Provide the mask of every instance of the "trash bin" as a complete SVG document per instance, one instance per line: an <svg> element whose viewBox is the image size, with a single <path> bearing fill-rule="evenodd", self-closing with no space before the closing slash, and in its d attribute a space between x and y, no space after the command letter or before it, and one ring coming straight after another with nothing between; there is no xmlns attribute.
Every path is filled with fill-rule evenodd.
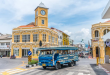
<svg viewBox="0 0 110 75"><path fill-rule="evenodd" d="M109 55L105 55L105 63L109 63Z"/></svg>

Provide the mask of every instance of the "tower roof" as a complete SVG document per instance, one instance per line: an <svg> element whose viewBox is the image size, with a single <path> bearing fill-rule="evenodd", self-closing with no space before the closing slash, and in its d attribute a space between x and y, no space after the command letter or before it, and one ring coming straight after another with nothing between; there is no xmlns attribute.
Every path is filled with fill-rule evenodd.
<svg viewBox="0 0 110 75"><path fill-rule="evenodd" d="M44 5L45 4L41 2L39 5L38 7L37 5L37 8L35 10L39 7L49 9Z"/></svg>

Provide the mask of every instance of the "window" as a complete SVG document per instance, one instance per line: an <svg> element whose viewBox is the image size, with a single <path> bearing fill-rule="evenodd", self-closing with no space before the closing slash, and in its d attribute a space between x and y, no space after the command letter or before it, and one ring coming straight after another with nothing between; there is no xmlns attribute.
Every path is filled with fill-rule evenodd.
<svg viewBox="0 0 110 75"><path fill-rule="evenodd" d="M51 42L51 36L49 34L49 42Z"/></svg>
<svg viewBox="0 0 110 75"><path fill-rule="evenodd" d="M46 34L41 35L44 37L42 39L45 43L46 41Z"/></svg>
<svg viewBox="0 0 110 75"><path fill-rule="evenodd" d="M57 43L57 37L56 39L56 45Z"/></svg>
<svg viewBox="0 0 110 75"><path fill-rule="evenodd" d="M38 10L36 13L36 17L38 14Z"/></svg>
<svg viewBox="0 0 110 75"><path fill-rule="evenodd" d="M99 31L97 29L95 32L95 37L99 37Z"/></svg>
<svg viewBox="0 0 110 75"><path fill-rule="evenodd" d="M10 45L10 42L7 42L6 45Z"/></svg>
<svg viewBox="0 0 110 75"><path fill-rule="evenodd" d="M109 32L109 29L105 29L104 31L104 35Z"/></svg>
<svg viewBox="0 0 110 75"><path fill-rule="evenodd" d="M61 39L62 39L61 35L60 38Z"/></svg>
<svg viewBox="0 0 110 75"><path fill-rule="evenodd" d="M1 45L5 45L5 43L1 43Z"/></svg>
<svg viewBox="0 0 110 75"><path fill-rule="evenodd" d="M20 42L20 35L14 35L14 42Z"/></svg>
<svg viewBox="0 0 110 75"><path fill-rule="evenodd" d="M22 42L30 42L30 35L22 35Z"/></svg>
<svg viewBox="0 0 110 75"><path fill-rule="evenodd" d="M33 56L37 56L38 54L38 50L34 48L33 51Z"/></svg>
<svg viewBox="0 0 110 75"><path fill-rule="evenodd" d="M44 24L44 20L42 20L42 24Z"/></svg>
<svg viewBox="0 0 110 75"><path fill-rule="evenodd" d="M33 34L33 42L38 42L39 40L39 34Z"/></svg>
<svg viewBox="0 0 110 75"><path fill-rule="evenodd" d="M54 37L52 37L52 43L54 43Z"/></svg>
<svg viewBox="0 0 110 75"><path fill-rule="evenodd" d="M13 53L14 51L14 55L19 56L19 49L14 49Z"/></svg>

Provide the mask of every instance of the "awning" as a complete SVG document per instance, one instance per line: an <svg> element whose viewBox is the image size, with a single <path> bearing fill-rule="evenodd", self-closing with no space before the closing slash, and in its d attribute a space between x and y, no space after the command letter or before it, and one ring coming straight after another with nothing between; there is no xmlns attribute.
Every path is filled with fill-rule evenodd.
<svg viewBox="0 0 110 75"><path fill-rule="evenodd" d="M0 49L0 51L11 51L8 49Z"/></svg>
<svg viewBox="0 0 110 75"><path fill-rule="evenodd" d="M78 50L78 48L76 47L50 47L46 48L39 48L36 50Z"/></svg>

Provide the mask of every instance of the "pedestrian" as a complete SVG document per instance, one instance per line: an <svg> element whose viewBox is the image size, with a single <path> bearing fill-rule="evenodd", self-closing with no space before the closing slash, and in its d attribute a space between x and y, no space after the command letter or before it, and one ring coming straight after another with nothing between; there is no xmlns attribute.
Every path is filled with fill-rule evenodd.
<svg viewBox="0 0 110 75"><path fill-rule="evenodd" d="M1 57L2 59L2 55L1 53Z"/></svg>

